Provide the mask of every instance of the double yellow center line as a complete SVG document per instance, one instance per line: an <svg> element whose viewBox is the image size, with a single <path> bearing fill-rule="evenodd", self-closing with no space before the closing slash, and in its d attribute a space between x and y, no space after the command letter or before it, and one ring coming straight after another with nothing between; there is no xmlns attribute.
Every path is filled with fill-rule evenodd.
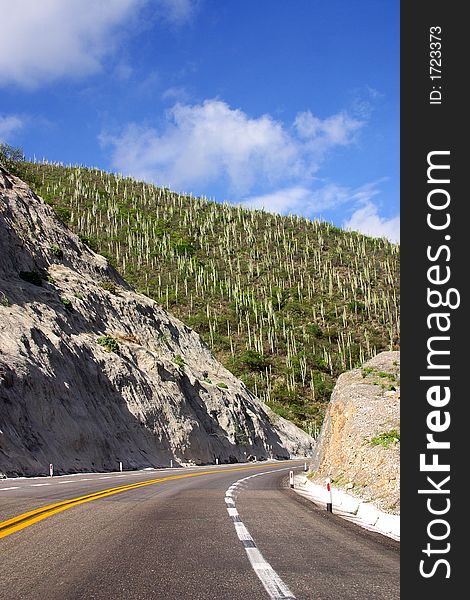
<svg viewBox="0 0 470 600"><path fill-rule="evenodd" d="M255 465L225 469L221 469L176 475L169 476L106 489L86 495L66 500L30 511L19 515L0 523L0 538L5 537L32 525L55 514L76 506L123 492L142 487L173 480L222 473L267 467L272 466L277 466L289 461L284 461L274 464Z"/></svg>

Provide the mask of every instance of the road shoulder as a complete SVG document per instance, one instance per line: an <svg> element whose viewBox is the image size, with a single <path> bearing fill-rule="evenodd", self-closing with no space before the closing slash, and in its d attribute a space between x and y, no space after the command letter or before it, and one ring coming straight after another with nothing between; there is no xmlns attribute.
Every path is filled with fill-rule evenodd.
<svg viewBox="0 0 470 600"><path fill-rule="evenodd" d="M336 488L332 488L332 508L334 513L366 529L382 534L395 540L400 542L400 516L383 512L371 504ZM294 491L302 496L318 505L325 505L330 502L329 494L326 488L310 481L304 473L294 475Z"/></svg>

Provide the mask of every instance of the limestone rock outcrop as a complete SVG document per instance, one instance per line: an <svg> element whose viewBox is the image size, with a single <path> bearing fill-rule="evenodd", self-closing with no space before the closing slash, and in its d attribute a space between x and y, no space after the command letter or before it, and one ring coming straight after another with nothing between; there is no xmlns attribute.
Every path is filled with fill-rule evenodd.
<svg viewBox="0 0 470 600"><path fill-rule="evenodd" d="M330 478L333 486L346 490L390 513L399 514L400 504L400 412L399 351L381 352L361 367L342 374L338 379L332 395L314 453L309 475L313 481L324 484L326 478Z"/></svg>
<svg viewBox="0 0 470 600"><path fill-rule="evenodd" d="M43 475L51 462L57 472L77 472L89 470L115 470L121 460L125 469L193 463L234 462L246 460L310 455L314 442L307 434L274 413L218 362L196 333L165 311L151 299L134 291L101 255L96 254L64 225L50 208L21 181L0 168L0 472L9 475Z"/></svg>

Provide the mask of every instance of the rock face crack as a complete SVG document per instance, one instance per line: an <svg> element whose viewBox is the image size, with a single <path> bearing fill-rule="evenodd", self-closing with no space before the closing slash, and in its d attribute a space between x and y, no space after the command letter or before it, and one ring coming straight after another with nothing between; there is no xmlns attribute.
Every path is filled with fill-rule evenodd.
<svg viewBox="0 0 470 600"><path fill-rule="evenodd" d="M21 181L1 168L0 173L0 421L0 472L9 475L43 475L52 462L56 473L116 469L121 461L125 469L185 463L237 462L251 456L255 458L301 456L312 453L314 442L306 433L276 415L220 364L195 332L165 311L151 299L135 292L102 256L96 254L58 220L54 212ZM204 380L226 384L223 389Z"/></svg>

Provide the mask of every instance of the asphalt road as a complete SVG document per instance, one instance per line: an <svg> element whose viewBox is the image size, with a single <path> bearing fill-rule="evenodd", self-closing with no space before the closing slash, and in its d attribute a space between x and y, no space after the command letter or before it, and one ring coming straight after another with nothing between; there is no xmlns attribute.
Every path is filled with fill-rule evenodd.
<svg viewBox="0 0 470 600"><path fill-rule="evenodd" d="M304 464L290 460L286 463L268 463L111 474L97 474L0 481L0 536L6 521L13 519L0 540L0 599L5 600L132 600L136 599L183 600L269 600L270 596L249 559L259 551L273 569L267 570L259 563L253 563L258 572L275 573L292 594L276 598L294 597L300 600L399 600L399 543L378 534L366 531L315 505L289 489L288 470ZM14 516L95 492L152 480L156 482L78 504L34 522L36 513L18 522ZM230 516L227 510L226 492L236 481L258 473L235 488ZM244 524L257 548L244 549L254 543L239 541L240 521Z"/></svg>

